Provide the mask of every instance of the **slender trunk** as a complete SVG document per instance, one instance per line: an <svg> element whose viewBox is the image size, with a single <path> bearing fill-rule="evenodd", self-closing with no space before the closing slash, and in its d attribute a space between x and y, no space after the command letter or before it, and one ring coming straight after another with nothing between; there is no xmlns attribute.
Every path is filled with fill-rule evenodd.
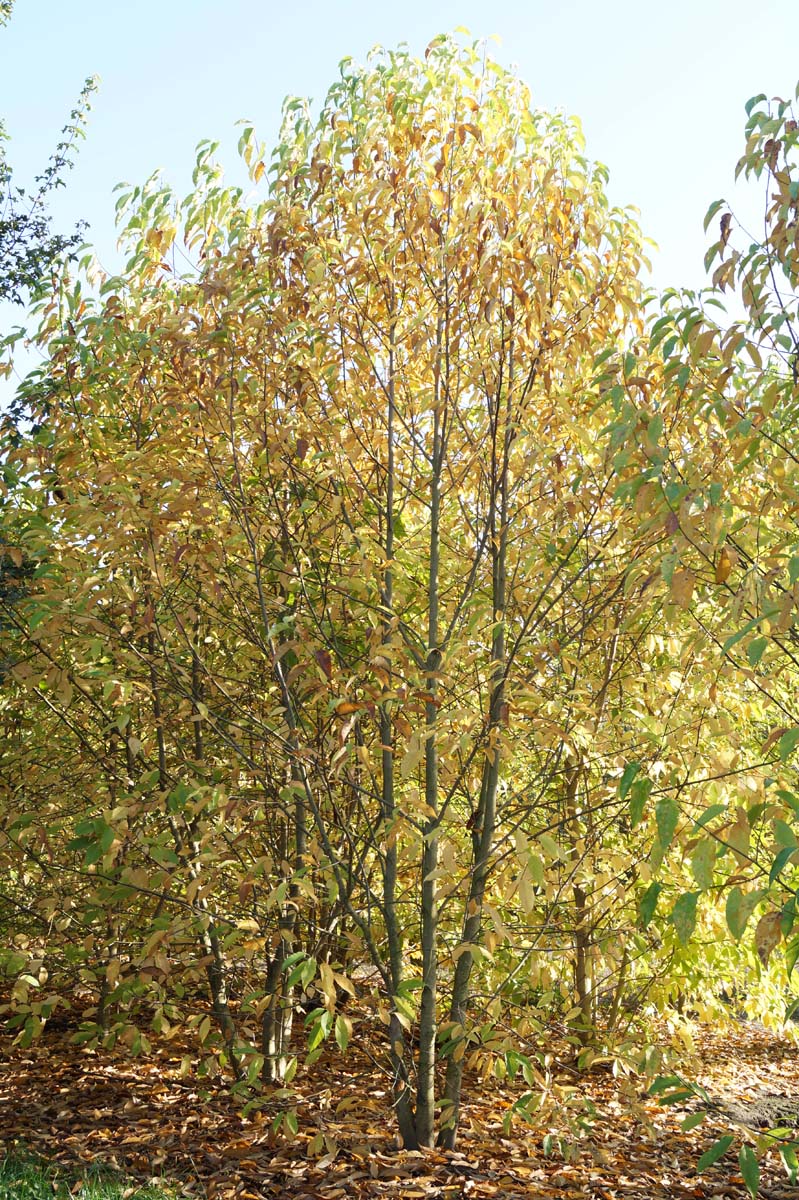
<svg viewBox="0 0 799 1200"><path fill-rule="evenodd" d="M110 994L113 990L109 982L108 975L110 964L119 954L119 941L113 930L111 918L107 918L106 924L107 936L106 940L107 948L107 955L103 963L103 975L100 986L97 1010L97 1022L105 1033L109 1030L111 1015L109 1001Z"/></svg>
<svg viewBox="0 0 799 1200"><path fill-rule="evenodd" d="M574 986L579 1014L572 1024L581 1045L586 1046L591 1042L593 1028L593 1002L590 954L592 935L590 924L590 907L585 889L576 880L572 885L574 920ZM566 816L566 825L571 843L569 854L574 873L579 870L580 856L579 846L580 828L577 801L580 780L583 769L582 762L578 760L565 774L566 790L565 794Z"/></svg>
<svg viewBox="0 0 799 1200"><path fill-rule="evenodd" d="M470 978L474 960L470 946L478 943L481 931L483 902L489 870L491 849L496 823L496 797L499 774L498 753L483 775L479 808L483 822L477 843L461 938L462 949L458 958L453 981L450 1014L450 1052L448 1058L444 1092L445 1106L443 1117L444 1123L439 1140L443 1148L454 1149L459 1119L463 1074L465 1065L467 1004Z"/></svg>
<svg viewBox="0 0 799 1200"><path fill-rule="evenodd" d="M437 692L440 663L439 631L440 516L443 451L441 400L437 372L433 419L434 426L431 487L428 595L428 651L426 669L426 686L428 698L425 708L425 798L428 816L423 829L423 845L421 871L421 929L422 985L419 1021L419 1049L416 1118L417 1137L421 1147L433 1145L435 1116L435 1078L437 1019L436 1011L438 962L437 951L438 920L436 875L439 850L438 748L436 739L438 714ZM439 320L438 339L440 352L442 326Z"/></svg>
<svg viewBox="0 0 799 1200"><path fill-rule="evenodd" d="M394 783L394 732L389 703L383 703L378 711L381 741L381 823L385 846L383 862L383 917L385 922L392 996L392 1005L389 1027L389 1050L393 1079L393 1099L401 1139L405 1149L418 1149L418 1143L407 1059L407 1039L393 1000L399 992L403 977L402 938L397 915L396 894L398 875L398 855L396 833L393 827L396 815ZM387 427L387 450L384 548L386 565L383 573L381 602L383 639L387 641L391 634L391 621L393 613L393 585L395 465L395 375L394 326L393 322L390 329Z"/></svg>
<svg viewBox="0 0 799 1200"><path fill-rule="evenodd" d="M298 760L298 744L295 727L290 738L293 752L290 765L290 776L294 800L293 823L293 869L289 878L288 898L282 909L278 923L278 942L268 968L266 982L268 1004L263 1014L261 1036L263 1059L262 1078L267 1082L282 1082L288 1062L294 1008L293 997L286 987L284 965L287 958L293 951L297 937L300 906L300 892L298 877L306 856L306 809L304 783ZM281 862L288 863L290 852L287 833L284 829Z"/></svg>
<svg viewBox="0 0 799 1200"><path fill-rule="evenodd" d="M590 900L584 886L575 880L572 887L575 919L575 957L574 966L575 990L579 1015L576 1031L580 1043L585 1047L591 1042L596 1022L594 984L592 969L592 955L593 931ZM575 870L579 869L579 852L577 848L581 833L578 806L579 785L585 768L579 760L566 775L566 797L567 817L572 845L571 855ZM603 718L618 645L618 629L615 629L610 640L602 684L597 697L593 728L597 734ZM589 814L586 835L589 839L592 832L591 818Z"/></svg>
<svg viewBox="0 0 799 1200"><path fill-rule="evenodd" d="M618 971L618 976L612 999L607 1021L607 1033L611 1035L615 1033L627 979L627 975L629 963L629 947L625 943Z"/></svg>
<svg viewBox="0 0 799 1200"><path fill-rule="evenodd" d="M298 910L295 902L290 902L284 909L279 918L279 941L267 970L266 985L268 1003L262 1017L261 1048L263 1059L262 1078L264 1082L277 1083L283 1080L289 1058L289 1049L293 1020L293 1008L292 997L286 992L284 963L293 948Z"/></svg>
<svg viewBox="0 0 799 1200"><path fill-rule="evenodd" d="M507 563L508 471L512 429L510 410L512 399L513 377L511 361L508 384L508 395L501 451L498 446L499 395L492 442L490 523L492 563L492 605L493 631L491 649L491 670L492 680L487 727L488 746L484 764L477 810L474 815L473 864L461 938L461 948L454 974L450 1013L451 1033L445 1085L444 1125L439 1140L444 1148L453 1149L457 1135L466 1047L465 1031L469 985L474 959L470 947L480 941L484 898L490 867L491 850L496 826L496 802L500 773L500 745L495 740L503 719L506 668L505 617L507 582Z"/></svg>

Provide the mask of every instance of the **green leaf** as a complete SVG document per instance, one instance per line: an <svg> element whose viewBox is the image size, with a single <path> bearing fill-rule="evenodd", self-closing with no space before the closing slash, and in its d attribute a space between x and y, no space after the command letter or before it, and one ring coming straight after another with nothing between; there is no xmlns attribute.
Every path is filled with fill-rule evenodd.
<svg viewBox="0 0 799 1200"><path fill-rule="evenodd" d="M761 93L747 100L745 105L745 109L747 116L751 116L752 110L756 104L766 101L767 98L765 94Z"/></svg>
<svg viewBox="0 0 799 1200"><path fill-rule="evenodd" d="M28 963L28 956L12 952L6 960L4 969L7 976L12 976L18 974Z"/></svg>
<svg viewBox="0 0 799 1200"><path fill-rule="evenodd" d="M684 1082L681 1077L674 1075L668 1076L657 1076L647 1090L648 1094L652 1096L657 1096L673 1088L684 1088Z"/></svg>
<svg viewBox="0 0 799 1200"><path fill-rule="evenodd" d="M747 651L747 656L750 666L755 667L759 663L766 648L767 648L769 639L764 636L760 636L752 641L749 645Z"/></svg>
<svg viewBox="0 0 799 1200"><path fill-rule="evenodd" d="M680 942L683 946L688 943L695 927L696 919L697 893L692 892L681 895L676 901L670 917Z"/></svg>
<svg viewBox="0 0 799 1200"><path fill-rule="evenodd" d="M91 845L86 849L84 861L84 865L88 866L96 864L102 856L103 852L101 844L98 842Z"/></svg>
<svg viewBox="0 0 799 1200"><path fill-rule="evenodd" d="M647 438L651 446L657 446L662 436L664 423L662 414L659 413L651 418L647 426Z"/></svg>
<svg viewBox="0 0 799 1200"><path fill-rule="evenodd" d="M697 1172L701 1174L706 1169L716 1163L727 1151L734 1141L733 1135L726 1135L721 1138L707 1151L702 1155L697 1164Z"/></svg>
<svg viewBox="0 0 799 1200"><path fill-rule="evenodd" d="M774 820L773 825L773 830L776 842L781 847L790 847L795 851L797 848L797 840L795 830L785 821L779 818Z"/></svg>
<svg viewBox="0 0 799 1200"><path fill-rule="evenodd" d="M335 1023L335 1039L339 1047L342 1051L346 1051L350 1037L350 1028L349 1023L343 1015L337 1015Z"/></svg>
<svg viewBox="0 0 799 1200"><path fill-rule="evenodd" d="M652 790L653 784L651 780L646 777L634 780L630 792L630 815L631 827L635 828L641 821L646 804Z"/></svg>
<svg viewBox="0 0 799 1200"><path fill-rule="evenodd" d="M196 790L192 788L181 780L170 793L167 798L167 804L170 812L181 812L185 806L188 799L195 794Z"/></svg>
<svg viewBox="0 0 799 1200"><path fill-rule="evenodd" d="M749 633L759 625L764 618L770 619L779 611L772 607L762 613L752 618L743 625L740 629L725 640L722 647L722 654L726 654Z"/></svg>
<svg viewBox="0 0 799 1200"><path fill-rule="evenodd" d="M799 797L792 792L786 789L778 789L776 795L787 804L796 812L799 813Z"/></svg>
<svg viewBox="0 0 799 1200"><path fill-rule="evenodd" d="M689 1087L684 1087L660 1096L659 1101L660 1105L665 1106L682 1103L693 1098L694 1094L693 1090Z"/></svg>
<svg viewBox="0 0 799 1200"><path fill-rule="evenodd" d="M668 360L679 341L679 337L676 335L672 335L664 341L661 352L664 361Z"/></svg>
<svg viewBox="0 0 799 1200"><path fill-rule="evenodd" d="M619 782L619 799L624 800L629 792L633 782L640 768L639 762L629 762L625 767Z"/></svg>
<svg viewBox="0 0 799 1200"><path fill-rule="evenodd" d="M719 251L720 247L720 242L717 241L711 245L704 255L703 264L706 272L708 272L716 255Z"/></svg>
<svg viewBox="0 0 799 1200"><path fill-rule="evenodd" d="M741 1147L739 1154L739 1165L743 1178L752 1200L756 1200L759 1184L760 1174L757 1159L751 1147L747 1145Z"/></svg>
<svg viewBox="0 0 799 1200"><path fill-rule="evenodd" d="M326 1035L320 1018L313 1024L310 1031L308 1039L308 1050L312 1051L320 1046Z"/></svg>
<svg viewBox="0 0 799 1200"><path fill-rule="evenodd" d="M785 953L786 961L786 968L789 978L799 958L799 936L787 944Z"/></svg>
<svg viewBox="0 0 799 1200"><path fill-rule="evenodd" d="M696 834L707 824L718 815L727 812L727 805L718 803L710 806L703 812L696 822L691 833Z"/></svg>
<svg viewBox="0 0 799 1200"><path fill-rule="evenodd" d="M769 883L772 884L779 876L786 865L792 857L796 850L796 846L789 845L782 848L774 859L769 876Z"/></svg>
<svg viewBox="0 0 799 1200"><path fill-rule="evenodd" d="M656 818L660 845L664 851L668 848L672 841L677 825L679 817L679 811L676 801L670 797L664 797L656 804Z"/></svg>
<svg viewBox="0 0 799 1200"><path fill-rule="evenodd" d="M705 1120L707 1116L707 1114L704 1110L699 1112L693 1113L685 1117L682 1123L682 1130L689 1131L695 1128Z"/></svg>
<svg viewBox="0 0 799 1200"><path fill-rule="evenodd" d="M30 632L35 631L39 625L50 617L51 613L49 607L40 607L31 609L28 619L28 628Z"/></svg>
<svg viewBox="0 0 799 1200"><path fill-rule="evenodd" d="M659 895L662 889L662 884L658 882L652 882L640 901L640 913L642 926L645 930L653 918L655 912Z"/></svg>
<svg viewBox="0 0 799 1200"><path fill-rule="evenodd" d="M284 1124L289 1133L292 1137L297 1135L299 1126L296 1112L293 1110L289 1110L284 1117Z"/></svg>
<svg viewBox="0 0 799 1200"><path fill-rule="evenodd" d="M781 1146L779 1147L781 1157L790 1182L792 1186L796 1185L799 1174L799 1160L797 1156L795 1144Z"/></svg>
<svg viewBox="0 0 799 1200"><path fill-rule="evenodd" d="M718 199L711 204L705 215L703 225L704 232L706 233L713 218L726 203L725 199Z"/></svg>
<svg viewBox="0 0 799 1200"><path fill-rule="evenodd" d="M691 870L695 880L701 890L705 890L711 887L713 882L713 872L716 859L716 842L708 836L698 843L692 856L691 863Z"/></svg>
<svg viewBox="0 0 799 1200"><path fill-rule="evenodd" d="M780 738L778 744L778 752L781 760L784 764L794 751L799 741L799 727L793 727L785 732Z"/></svg>
<svg viewBox="0 0 799 1200"><path fill-rule="evenodd" d="M740 888L736 887L729 892L726 903L726 920L732 936L738 941L742 936L749 920L757 904L762 898L762 893L759 889L748 893L743 893Z"/></svg>

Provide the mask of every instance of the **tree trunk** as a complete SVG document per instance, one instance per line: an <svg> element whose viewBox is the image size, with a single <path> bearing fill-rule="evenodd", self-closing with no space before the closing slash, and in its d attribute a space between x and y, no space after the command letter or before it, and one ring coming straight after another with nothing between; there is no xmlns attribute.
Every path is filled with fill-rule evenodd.
<svg viewBox="0 0 799 1200"><path fill-rule="evenodd" d="M484 763L478 805L474 814L473 865L461 937L462 950L456 963L450 1011L451 1043L446 1072L444 1123L439 1140L446 1149L453 1149L456 1141L467 1042L465 1031L469 985L474 959L470 947L480 941L484 900L496 823L496 802L500 773L500 746L491 744L491 739L502 726L505 692L506 652L504 621L507 585L508 462L512 437L511 413L513 377L511 356L504 426L500 440L500 415L501 393L497 394L493 425L490 486L491 496L488 516L492 559L492 615L491 670L492 682L486 733L489 740Z"/></svg>
<svg viewBox="0 0 799 1200"><path fill-rule="evenodd" d="M441 659L439 644L439 596L441 478L444 444L442 433L441 397L438 369L434 401L428 580L428 612L426 682L428 699L425 706L425 798L428 816L423 829L423 844L421 868L421 929L422 985L419 1021L419 1047L416 1122L419 1145L427 1148L433 1144L435 1120L435 1075L437 1024L438 924L437 882L436 877L439 849L439 820L437 723L438 719L438 675ZM439 360L443 325L440 317L437 334Z"/></svg>

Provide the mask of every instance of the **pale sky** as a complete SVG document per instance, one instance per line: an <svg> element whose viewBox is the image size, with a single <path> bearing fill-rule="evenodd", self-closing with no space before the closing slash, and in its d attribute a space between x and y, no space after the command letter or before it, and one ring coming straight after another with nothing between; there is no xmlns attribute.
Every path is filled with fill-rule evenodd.
<svg viewBox="0 0 799 1200"><path fill-rule="evenodd" d="M513 65L531 87L535 105L579 115L587 138L587 154L610 167L612 201L639 207L644 232L660 245L653 265L656 285L702 286L705 244L701 221L711 200L733 194L733 170L743 148L744 101L757 92L793 97L799 75L799 0L674 0L670 3L626 0L403 0L399 3L235 0L17 0L11 22L0 34L0 111L11 139L7 154L23 184L44 166L86 75L98 74L101 82L77 165L57 199L57 229L67 231L79 218L89 221L88 237L106 268L117 269L112 188L118 181L141 182L159 166L181 196L189 190L195 145L204 137L222 142L220 155L233 183L247 180L236 159L237 120L248 117L268 146L276 139L282 99L289 93L311 97L318 106L345 55L361 61L373 45L406 42L419 54L434 35L465 25L475 38L499 35L489 51L505 65ZM22 314L0 310L0 328L20 321Z"/></svg>

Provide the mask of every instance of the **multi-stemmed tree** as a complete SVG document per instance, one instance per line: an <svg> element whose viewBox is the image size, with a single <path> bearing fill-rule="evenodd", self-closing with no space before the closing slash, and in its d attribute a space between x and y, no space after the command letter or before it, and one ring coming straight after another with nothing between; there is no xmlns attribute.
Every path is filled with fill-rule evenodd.
<svg viewBox="0 0 799 1200"><path fill-rule="evenodd" d="M17 1019L33 1037L55 1000L37 995L37 970L89 994L87 1036L139 1044L145 1002L157 1026L186 1018L243 1090L263 1079L290 1082L299 1043L291 1024L299 987L310 997L308 1064L331 1033L346 1048L352 1025L340 1002L364 974L375 984L399 1129L405 1146L455 1143L466 1064L506 1050L508 1005L558 985L579 1053L591 1053L601 993L613 1026L625 995L686 950L702 896L718 883L715 847L727 827L739 858L749 831L733 804L713 812L704 802L709 757L734 772L717 691L747 685L721 667L707 626L717 614L687 547L691 529L717 589L734 576L715 487L729 463L686 396L691 371L713 353L704 328L676 324L694 357L680 364L644 327L640 233L629 215L607 205L604 168L589 163L572 122L532 111L525 86L477 52L438 38L420 61L404 51L381 54L361 70L346 62L317 119L292 101L271 165L248 128L240 144L256 190L252 200L222 186L208 146L199 153L194 192L182 205L156 181L122 200L132 261L124 278L66 283L43 303L41 337L49 356L22 394L36 422L31 434L8 430L5 560L26 585L1 592L4 686L1 814L11 930L28 921L15 947ZM668 860L677 881L658 947L649 938Z"/></svg>

